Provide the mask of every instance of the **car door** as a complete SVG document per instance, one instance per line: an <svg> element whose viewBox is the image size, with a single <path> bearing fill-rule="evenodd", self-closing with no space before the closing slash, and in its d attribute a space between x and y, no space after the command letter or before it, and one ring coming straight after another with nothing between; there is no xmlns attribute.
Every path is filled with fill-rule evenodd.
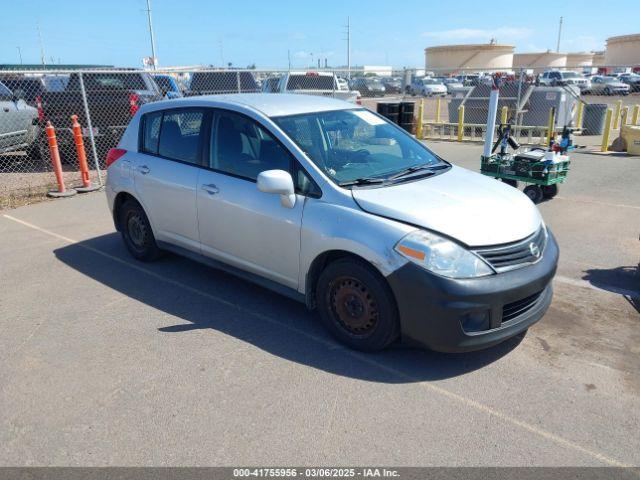
<svg viewBox="0 0 640 480"><path fill-rule="evenodd" d="M166 242L199 252L199 242L196 203L196 191L202 156L202 134L207 123L204 110L195 108L181 108L148 113L143 116L141 124L142 131L140 152L133 164L135 188L154 229L157 240Z"/></svg>
<svg viewBox="0 0 640 480"><path fill-rule="evenodd" d="M290 154L266 129L250 118L231 111L217 110L213 116L208 150L209 164L199 174L197 197L198 219L202 253L211 257L293 288L297 288L298 280L301 221L305 197L297 193L294 208L285 207L281 204L279 195L264 193L257 189L256 180L259 173L266 170L278 169L291 172L294 159Z"/></svg>
<svg viewBox="0 0 640 480"><path fill-rule="evenodd" d="M13 93L4 84L0 83L0 150L10 150L27 143L29 134L34 114L28 110L35 110L28 106L23 100L19 100L15 98Z"/></svg>

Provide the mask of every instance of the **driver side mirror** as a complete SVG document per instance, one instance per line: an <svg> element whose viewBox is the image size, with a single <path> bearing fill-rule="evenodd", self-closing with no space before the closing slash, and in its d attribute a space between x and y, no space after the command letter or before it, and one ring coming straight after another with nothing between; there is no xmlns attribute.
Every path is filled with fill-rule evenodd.
<svg viewBox="0 0 640 480"><path fill-rule="evenodd" d="M268 170L260 173L257 178L257 187L261 192L281 195L280 196L281 205L288 208L293 208L296 202L296 198L293 180L290 174L283 170Z"/></svg>

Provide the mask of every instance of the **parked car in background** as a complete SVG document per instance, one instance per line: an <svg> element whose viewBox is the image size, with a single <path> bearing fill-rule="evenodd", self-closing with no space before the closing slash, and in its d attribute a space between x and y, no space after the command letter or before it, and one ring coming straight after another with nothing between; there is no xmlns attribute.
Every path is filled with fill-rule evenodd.
<svg viewBox="0 0 640 480"><path fill-rule="evenodd" d="M463 86L477 86L481 84L481 75L479 74L463 74L456 77L455 77L459 82L463 84Z"/></svg>
<svg viewBox="0 0 640 480"><path fill-rule="evenodd" d="M424 77L422 78L417 78L412 82L410 90L411 95L434 96L443 96L447 94L447 88L444 84L433 78Z"/></svg>
<svg viewBox="0 0 640 480"><path fill-rule="evenodd" d="M168 99L180 98L184 96L176 80L173 76L164 74L153 74L152 76L159 88L163 96Z"/></svg>
<svg viewBox="0 0 640 480"><path fill-rule="evenodd" d="M382 81L377 78L369 77L359 77L351 80L350 87L352 90L356 90L360 93L362 97L380 97L384 96L386 89Z"/></svg>
<svg viewBox="0 0 640 480"><path fill-rule="evenodd" d="M558 245L534 204L518 189L446 162L398 126L368 110L336 99L296 95L242 94L172 100L143 106L132 120L118 147L109 151L106 194L113 221L133 259L153 262L165 249L230 272L291 297L318 311L321 322L337 339L353 349L377 352L399 340L446 352L477 350L495 345L524 331L543 317L552 300L552 281L558 262Z"/></svg>
<svg viewBox="0 0 640 480"><path fill-rule="evenodd" d="M573 85L578 87L582 91L589 90L590 86L590 81L586 77L579 73L572 71L566 71L553 70L549 71L545 71L538 79L538 84L542 86L564 86Z"/></svg>
<svg viewBox="0 0 640 480"><path fill-rule="evenodd" d="M0 154L6 153L18 150L27 150L32 158L40 156L40 152L34 146L38 130L38 114L37 109L31 106L20 96L21 94L16 95L6 86L0 82Z"/></svg>
<svg viewBox="0 0 640 480"><path fill-rule="evenodd" d="M23 74L0 74L0 80L12 93L31 106L36 106L38 97L40 97L45 90L45 87L41 77L37 76L26 76Z"/></svg>
<svg viewBox="0 0 640 480"><path fill-rule="evenodd" d="M291 93L324 96L329 96L353 103L359 102L360 94L358 91L346 91L339 89L338 84L337 77L333 72L301 71L294 71L286 73L282 76L278 85L278 93Z"/></svg>
<svg viewBox="0 0 640 480"><path fill-rule="evenodd" d="M593 76L591 79L591 85L588 91L593 94L610 95L627 95L630 91L630 86L624 83L617 78L612 76Z"/></svg>
<svg viewBox="0 0 640 480"><path fill-rule="evenodd" d="M349 86L348 81L344 78L337 76L336 79L338 90L345 91L349 91Z"/></svg>
<svg viewBox="0 0 640 480"><path fill-rule="evenodd" d="M633 73L622 73L618 78L624 83L630 86L630 92L640 92L640 75Z"/></svg>
<svg viewBox="0 0 640 480"><path fill-rule="evenodd" d="M464 87L463 83L462 83L456 78L443 78L443 83L447 89L447 93L451 94L455 89L462 88Z"/></svg>
<svg viewBox="0 0 640 480"><path fill-rule="evenodd" d="M262 92L267 93L276 93L278 90L278 86L280 79L281 78L279 76L275 77L268 77L262 80Z"/></svg>
<svg viewBox="0 0 640 480"><path fill-rule="evenodd" d="M195 72L192 74L188 89L184 92L184 96L189 96L230 93L253 93L261 91L251 71L207 71L205 72Z"/></svg>
<svg viewBox="0 0 640 480"><path fill-rule="evenodd" d="M382 79L382 81L384 86L387 94L398 94L402 93L402 79L398 77L386 77Z"/></svg>
<svg viewBox="0 0 640 480"><path fill-rule="evenodd" d="M98 146L99 154L103 154L118 142L130 120L141 105L163 99L162 92L149 73L142 71L106 71L86 72L82 74L87 103L91 116L94 138ZM71 115L77 115L85 137L89 137L89 132L79 73L71 73L64 89L60 91L46 91L42 93L39 107L39 117L43 126L46 121L51 121L55 127L62 160L66 161L75 156L70 120ZM43 129L38 141L41 149L46 150L47 141Z"/></svg>

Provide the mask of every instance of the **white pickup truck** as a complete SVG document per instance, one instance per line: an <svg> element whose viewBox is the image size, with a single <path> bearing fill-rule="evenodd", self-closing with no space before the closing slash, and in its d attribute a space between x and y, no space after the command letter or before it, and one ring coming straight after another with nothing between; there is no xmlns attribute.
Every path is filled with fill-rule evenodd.
<svg viewBox="0 0 640 480"><path fill-rule="evenodd" d="M296 93L331 97L343 100L348 102L360 104L361 97L358 91L353 91L345 90L334 73L330 72L302 71L292 71L283 75L278 84L276 91L279 93Z"/></svg>

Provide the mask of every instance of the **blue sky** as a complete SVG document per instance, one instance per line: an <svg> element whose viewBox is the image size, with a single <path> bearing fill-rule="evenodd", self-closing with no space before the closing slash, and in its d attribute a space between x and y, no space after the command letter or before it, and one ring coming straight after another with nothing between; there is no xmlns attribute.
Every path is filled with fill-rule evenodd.
<svg viewBox="0 0 640 480"><path fill-rule="evenodd" d="M287 50L291 52L292 66L303 67L322 56L333 66L346 64L345 23L349 14L352 26L352 65L423 66L424 60L423 47L440 44L486 42L493 36L501 43L512 43L522 52L555 49L558 18L564 16L562 51L579 51L604 48L604 40L609 36L640 32L640 0L617 0L613 2L540 0L528 2L516 1L509 3L466 1L431 2L427 0L379 1L324 0L315 2L289 1L152 0L153 16L158 58L162 66L231 63L235 66L245 66L254 63L259 67L287 67ZM40 57L37 28L39 22L48 62L113 64L119 66L140 66L142 57L150 55L150 51L144 0L88 0L82 1L0 0L0 33L0 63L18 63L18 46L21 51L24 63L39 63Z"/></svg>

